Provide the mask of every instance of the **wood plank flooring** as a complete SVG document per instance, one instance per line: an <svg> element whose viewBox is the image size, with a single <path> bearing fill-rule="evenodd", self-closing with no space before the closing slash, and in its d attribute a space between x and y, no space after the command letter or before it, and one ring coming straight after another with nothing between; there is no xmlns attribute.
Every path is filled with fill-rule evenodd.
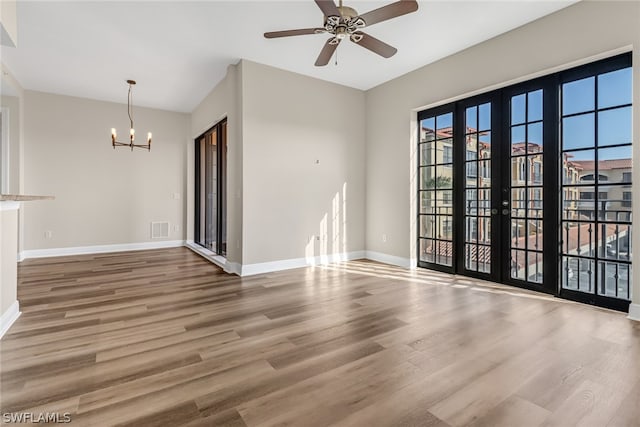
<svg viewBox="0 0 640 427"><path fill-rule="evenodd" d="M640 324L625 319L625 315L502 286L425 270L413 272L365 260L242 278L228 275L184 247L175 249L29 260L20 264L18 293L23 314L0 342L1 413L69 413L76 426L261 426L284 425L307 426L640 426Z"/></svg>

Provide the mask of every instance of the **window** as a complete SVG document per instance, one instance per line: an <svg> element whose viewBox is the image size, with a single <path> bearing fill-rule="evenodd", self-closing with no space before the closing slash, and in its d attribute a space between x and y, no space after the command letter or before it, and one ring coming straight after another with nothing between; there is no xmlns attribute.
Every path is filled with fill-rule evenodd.
<svg viewBox="0 0 640 427"><path fill-rule="evenodd" d="M623 198L622 207L632 207L631 201L632 199L632 193L629 191L624 191L623 194Z"/></svg>
<svg viewBox="0 0 640 427"><path fill-rule="evenodd" d="M623 172L622 175L622 181L627 182L631 182L632 180L632 173L630 172Z"/></svg>
<svg viewBox="0 0 640 427"><path fill-rule="evenodd" d="M452 163L453 159L452 152L452 146L448 145L443 145L443 158L442 163Z"/></svg>
<svg viewBox="0 0 640 427"><path fill-rule="evenodd" d="M467 164L466 171L467 177L476 177L477 175L477 164L479 164L475 161L477 158L477 153L474 151L467 150L466 153Z"/></svg>
<svg viewBox="0 0 640 427"><path fill-rule="evenodd" d="M594 179L595 175L591 173L592 174L587 174L579 178L581 182L588 181L594 181ZM606 181L608 180L608 176L601 174L598 175L598 180L601 181Z"/></svg>

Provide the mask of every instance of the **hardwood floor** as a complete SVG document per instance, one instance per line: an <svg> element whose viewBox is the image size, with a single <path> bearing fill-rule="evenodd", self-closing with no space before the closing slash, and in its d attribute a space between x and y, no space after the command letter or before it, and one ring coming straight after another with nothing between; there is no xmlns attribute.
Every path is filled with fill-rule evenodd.
<svg viewBox="0 0 640 427"><path fill-rule="evenodd" d="M511 288L424 270L412 272L364 260L334 266L299 269L245 278L227 275L188 249L177 249L29 260L19 267L19 299L23 313L0 343L1 413L71 413L72 425L191 426L225 425L372 426L636 426L640 425L640 325L626 319L624 315Z"/></svg>

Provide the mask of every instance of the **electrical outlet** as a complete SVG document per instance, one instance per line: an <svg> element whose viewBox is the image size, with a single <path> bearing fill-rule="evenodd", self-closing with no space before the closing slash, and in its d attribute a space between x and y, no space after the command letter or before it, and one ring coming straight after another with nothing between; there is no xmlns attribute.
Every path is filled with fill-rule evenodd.
<svg viewBox="0 0 640 427"><path fill-rule="evenodd" d="M179 232L179 224L178 226L177 224L173 226L173 231L175 232Z"/></svg>
<svg viewBox="0 0 640 427"><path fill-rule="evenodd" d="M52 237L52 231L45 231L44 236L47 239L51 239Z"/></svg>
<svg viewBox="0 0 640 427"><path fill-rule="evenodd" d="M180 198L180 193L173 193L172 195L172 199L177 200L181 199Z"/></svg>
<svg viewBox="0 0 640 427"><path fill-rule="evenodd" d="M387 241L387 236L386 234L382 234L382 241L385 242Z"/></svg>

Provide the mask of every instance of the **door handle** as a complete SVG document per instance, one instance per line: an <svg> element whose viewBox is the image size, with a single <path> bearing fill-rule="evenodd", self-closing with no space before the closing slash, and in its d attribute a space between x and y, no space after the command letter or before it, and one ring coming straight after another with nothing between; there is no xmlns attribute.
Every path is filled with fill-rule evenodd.
<svg viewBox="0 0 640 427"><path fill-rule="evenodd" d="M491 214L493 215L497 215L498 213L498 209L493 208L492 210L491 208Z"/></svg>

